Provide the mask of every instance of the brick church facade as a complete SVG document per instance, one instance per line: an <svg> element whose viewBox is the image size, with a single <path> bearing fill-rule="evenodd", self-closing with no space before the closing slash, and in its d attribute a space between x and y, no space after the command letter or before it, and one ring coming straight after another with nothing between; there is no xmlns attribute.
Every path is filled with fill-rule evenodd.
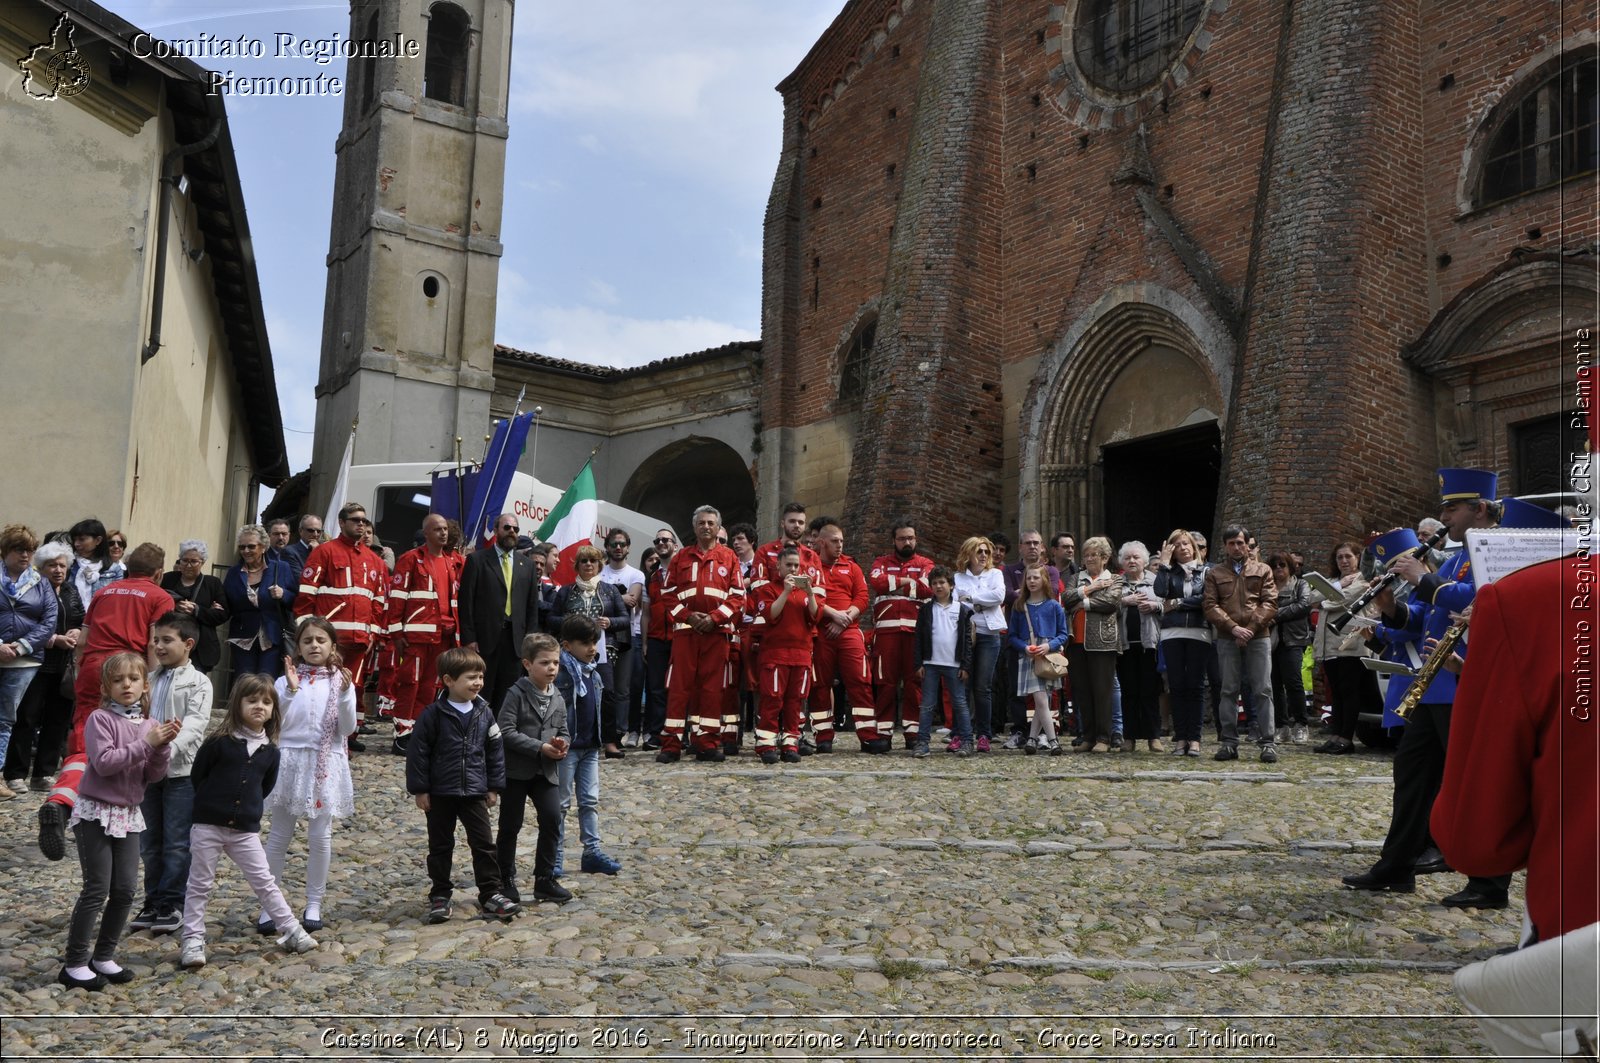
<svg viewBox="0 0 1600 1063"><path fill-rule="evenodd" d="M928 545L947 557L963 535L1027 526L1157 542L1170 528L1246 521L1269 543L1305 545L1317 557L1337 538L1413 521L1433 509L1436 464L1496 467L1510 493L1558 490L1570 418L1585 406L1571 381L1596 310L1596 3L1454 0L1310 0L1257 5L1236 0L852 0L784 82L784 141L765 224L759 485L765 529L789 497L846 516L859 554L886 547L893 515L914 516Z"/></svg>

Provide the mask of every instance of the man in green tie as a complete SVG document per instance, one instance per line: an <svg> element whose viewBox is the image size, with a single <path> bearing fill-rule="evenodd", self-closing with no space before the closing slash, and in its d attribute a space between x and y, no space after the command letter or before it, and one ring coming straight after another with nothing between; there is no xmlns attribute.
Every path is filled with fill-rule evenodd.
<svg viewBox="0 0 1600 1063"><path fill-rule="evenodd" d="M493 545L474 551L467 559L462 574L458 605L461 645L482 655L487 665L485 696L495 710L520 673L518 650L525 634L538 630L538 577L533 562L515 551L520 528L516 514L503 514L495 519Z"/></svg>

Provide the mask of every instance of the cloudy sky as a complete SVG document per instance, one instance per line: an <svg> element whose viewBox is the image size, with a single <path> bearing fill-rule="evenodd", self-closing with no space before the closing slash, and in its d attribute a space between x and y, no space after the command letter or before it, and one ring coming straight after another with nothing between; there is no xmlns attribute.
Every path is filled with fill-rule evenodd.
<svg viewBox="0 0 1600 1063"><path fill-rule="evenodd" d="M774 86L793 69L843 6L842 0L621 0L603 6L566 0L519 0L516 15L497 339L502 343L552 356L621 365L636 364L759 335L761 221L780 149L782 107ZM337 132L342 99L230 97L227 102L254 242L292 463L296 472L309 463ZM121 17L165 40L244 36L266 42L267 59L199 58L200 65L248 76L344 74L342 61L320 68L306 58L272 59L275 33L322 39L348 30L348 4L195 0L99 0Z"/></svg>

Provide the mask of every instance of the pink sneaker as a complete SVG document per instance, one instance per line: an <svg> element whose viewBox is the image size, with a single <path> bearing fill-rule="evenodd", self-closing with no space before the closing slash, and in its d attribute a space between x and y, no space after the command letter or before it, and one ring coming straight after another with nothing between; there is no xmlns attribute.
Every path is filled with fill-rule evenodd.
<svg viewBox="0 0 1600 1063"><path fill-rule="evenodd" d="M977 736L975 744L976 750L980 753L986 753L990 752L990 739L986 736Z"/></svg>
<svg viewBox="0 0 1600 1063"><path fill-rule="evenodd" d="M961 751L962 743L960 737L952 737L946 750L947 753L953 754L957 754Z"/></svg>

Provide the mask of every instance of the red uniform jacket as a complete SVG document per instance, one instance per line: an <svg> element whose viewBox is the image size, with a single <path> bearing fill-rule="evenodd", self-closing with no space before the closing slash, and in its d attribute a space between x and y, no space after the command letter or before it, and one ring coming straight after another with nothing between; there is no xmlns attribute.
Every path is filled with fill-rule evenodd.
<svg viewBox="0 0 1600 1063"><path fill-rule="evenodd" d="M646 579L646 593L649 603L649 611L646 632L647 638L668 641L671 637L671 626L668 622L667 615L668 603L663 590L667 565L661 565Z"/></svg>
<svg viewBox="0 0 1600 1063"><path fill-rule="evenodd" d="M781 584L770 584L758 595L757 616L763 630L760 653L762 666L775 665L808 666L812 663L812 645L817 623L807 608L807 596L803 591L793 590L788 592L788 600L775 620L771 616L771 608L776 602L782 589Z"/></svg>
<svg viewBox="0 0 1600 1063"><path fill-rule="evenodd" d="M1600 633L1600 561L1593 557L1559 559L1535 565L1477 589L1469 631L1471 646L1455 695L1443 783L1431 815L1432 835L1452 867L1468 875L1498 876L1526 867L1526 909L1541 942L1600 920L1600 712L1594 679Z"/></svg>
<svg viewBox="0 0 1600 1063"><path fill-rule="evenodd" d="M145 653L150 639L150 629L157 619L175 608L173 598L154 581L146 577L129 577L110 583L93 597L85 618L87 637L84 654L86 658L104 657L119 652Z"/></svg>
<svg viewBox="0 0 1600 1063"><path fill-rule="evenodd" d="M383 635L387 624L385 613L385 591L389 576L382 559L365 546L351 543L340 536L319 545L310 553L301 572L301 580L293 608L297 617L316 615L328 620L334 628L339 642L363 646L369 645Z"/></svg>
<svg viewBox="0 0 1600 1063"><path fill-rule="evenodd" d="M730 548L716 544L704 552L695 544L677 550L670 560L662 593L666 603L667 616L673 630L691 630L686 620L688 613L705 612L720 629L732 633L744 607L744 593L739 561Z"/></svg>
<svg viewBox="0 0 1600 1063"><path fill-rule="evenodd" d="M926 577L936 563L920 554L902 561L897 554L891 553L876 558L867 577L868 584L876 600L873 605L874 632L878 633L899 632L914 635L920 604L932 596Z"/></svg>
<svg viewBox="0 0 1600 1063"><path fill-rule="evenodd" d="M761 592L770 584L782 583L778 577L780 553L787 544L784 539L779 538L757 548L754 554L752 576L747 587L747 607L754 618L753 625L759 633L766 625L765 616L754 609L751 597ZM803 544L797 544L800 557L800 572L808 576L820 590L825 582L825 570L817 553L811 548Z"/></svg>
<svg viewBox="0 0 1600 1063"><path fill-rule="evenodd" d="M404 638L408 643L427 644L449 643L457 629L457 606L461 574L465 560L462 553L451 551L434 558L425 545L404 553L398 560L389 591L387 605L387 633L390 638Z"/></svg>
<svg viewBox="0 0 1600 1063"><path fill-rule="evenodd" d="M865 576L859 566L847 555L841 555L832 565L826 566L824 604L828 607L845 613L855 607L858 618L866 613L869 602L869 592Z"/></svg>

